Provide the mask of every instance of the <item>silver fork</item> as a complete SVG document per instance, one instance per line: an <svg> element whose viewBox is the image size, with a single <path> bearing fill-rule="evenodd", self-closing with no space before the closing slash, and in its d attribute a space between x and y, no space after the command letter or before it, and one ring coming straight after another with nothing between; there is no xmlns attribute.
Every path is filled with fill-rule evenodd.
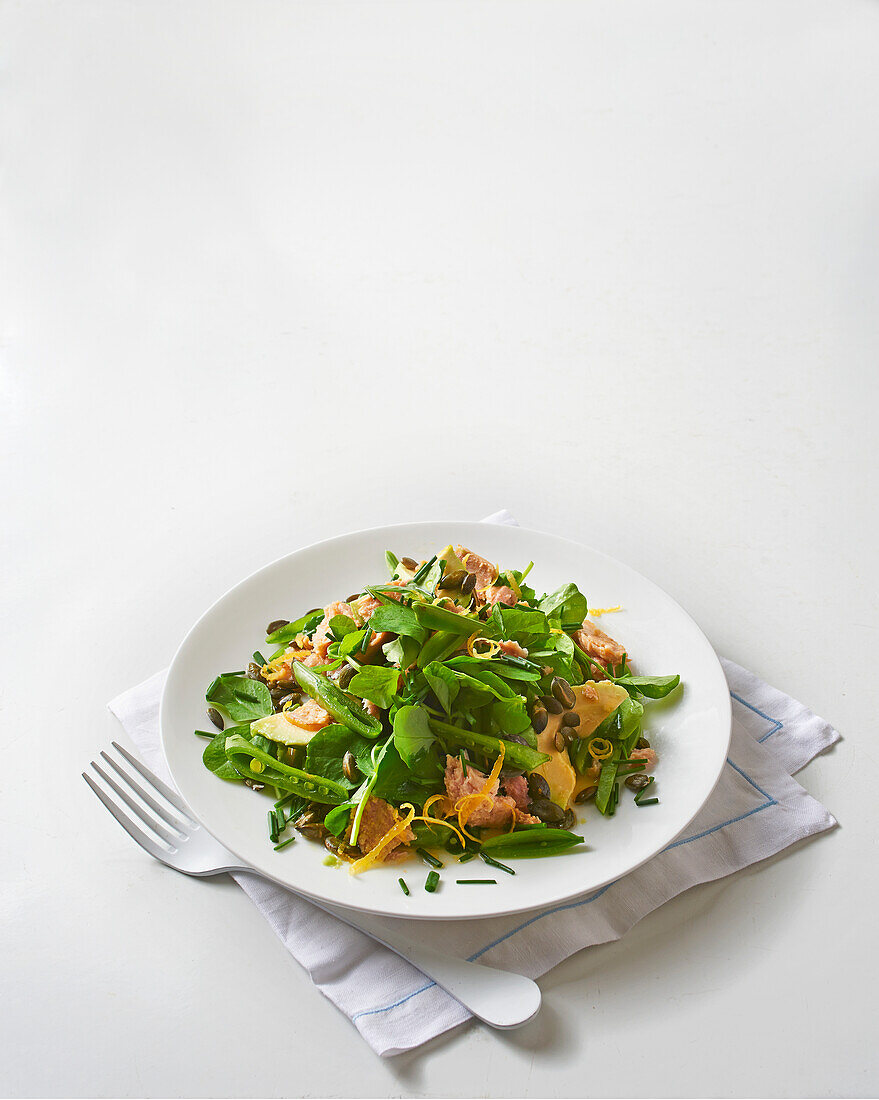
<svg viewBox="0 0 879 1100"><path fill-rule="evenodd" d="M91 789L128 834L155 859L178 871L199 878L239 869L256 873L221 845L199 823L180 797L115 740L112 744L118 759L103 750L99 755L107 768L92 760L91 767L102 782L100 786L88 772L81 773ZM411 963L463 1005L469 1012L494 1028L509 1029L519 1027L530 1021L540 1009L541 993L535 982L518 974L502 971L435 951L378 918L306 899L311 903L381 943Z"/></svg>

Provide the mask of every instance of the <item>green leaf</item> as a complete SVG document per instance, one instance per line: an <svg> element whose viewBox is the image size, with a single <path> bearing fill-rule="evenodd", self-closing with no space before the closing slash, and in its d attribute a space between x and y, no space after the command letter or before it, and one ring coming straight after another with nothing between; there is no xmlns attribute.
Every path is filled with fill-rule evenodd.
<svg viewBox="0 0 879 1100"><path fill-rule="evenodd" d="M461 638L460 634L443 631L438 631L429 638L422 648L417 659L418 667L423 668L434 661L442 661L461 646Z"/></svg>
<svg viewBox="0 0 879 1100"><path fill-rule="evenodd" d="M492 705L491 710L492 717L497 724L503 735L510 736L522 735L531 728L531 721L526 708L524 700L520 697L496 700ZM533 747L536 747L536 739Z"/></svg>
<svg viewBox="0 0 879 1100"><path fill-rule="evenodd" d="M427 714L422 708L415 706L405 706L396 711L393 722L394 744L401 759L408 767L423 777L422 764L435 742L435 736L430 727Z"/></svg>
<svg viewBox="0 0 879 1100"><path fill-rule="evenodd" d="M347 799L348 789L344 786L329 780L286 765L242 736L230 733L226 739L225 751L228 759L241 775L321 803L338 804ZM255 760L262 766L254 772L250 763Z"/></svg>
<svg viewBox="0 0 879 1100"><path fill-rule="evenodd" d="M351 809L357 805L352 800L335 807L329 811L324 819L324 825L334 836L339 837L344 833L348 825L350 819Z"/></svg>
<svg viewBox="0 0 879 1100"><path fill-rule="evenodd" d="M413 609L393 601L375 609L370 618L370 625L373 630L379 632L386 631L413 638L420 644L424 642L427 636L425 629L420 625Z"/></svg>
<svg viewBox="0 0 879 1100"><path fill-rule="evenodd" d="M205 697L208 702L223 709L234 722L247 722L273 713L272 701L268 687L260 681L237 675L223 674L215 679L208 689Z"/></svg>
<svg viewBox="0 0 879 1100"><path fill-rule="evenodd" d="M372 773L371 751L376 742L362 736L340 724L333 724L321 730L312 737L306 749L305 770L312 774L321 776L348 787L357 785L346 778L342 767L342 760L346 752L350 751L355 758L362 774L369 777Z"/></svg>
<svg viewBox="0 0 879 1100"><path fill-rule="evenodd" d="M426 778L415 773L402 759L393 740L389 740L386 749L377 764L375 780L371 793L397 806L404 802L414 802L420 804L431 794L439 791L442 786L442 771L438 764L434 764L435 769L435 778ZM432 760L428 755L426 762Z"/></svg>
<svg viewBox="0 0 879 1100"><path fill-rule="evenodd" d="M303 632L310 635L324 618L324 609L313 609L298 619L289 623L268 635L265 642L277 645L285 644L290 641L298 634Z"/></svg>
<svg viewBox="0 0 879 1100"><path fill-rule="evenodd" d="M395 668L368 665L363 667L354 676L349 683L347 689L350 693L362 698L367 699L384 709L388 709L392 705L398 688L400 675L399 670Z"/></svg>
<svg viewBox="0 0 879 1100"><path fill-rule="evenodd" d="M346 634L339 643L338 648L338 656L345 657L359 651L366 635L372 633L369 628L365 628Z"/></svg>
<svg viewBox="0 0 879 1100"><path fill-rule="evenodd" d="M249 734L249 725L243 724L230 727L226 730L216 734L206 746L203 753L203 762L207 768L221 779L229 781L240 781L243 779L227 758L225 750L227 736L234 734L247 738Z"/></svg>
<svg viewBox="0 0 879 1100"><path fill-rule="evenodd" d="M419 643L413 638L401 635L382 645L383 654L388 662L403 670L408 668L415 663L420 650Z"/></svg>
<svg viewBox="0 0 879 1100"><path fill-rule="evenodd" d="M664 698L677 688L680 683L680 675L652 677L625 675L617 678L616 682L628 690L633 691L647 698L656 699Z"/></svg>
<svg viewBox="0 0 879 1100"><path fill-rule="evenodd" d="M394 553L389 550L388 549L385 554L386 565L390 575L393 579L399 560Z"/></svg>
<svg viewBox="0 0 879 1100"><path fill-rule="evenodd" d="M340 641L350 634L357 632L358 628L353 619L346 615L339 614L332 617L329 622L329 630L335 640Z"/></svg>
<svg viewBox="0 0 879 1100"><path fill-rule="evenodd" d="M564 627L569 624L580 626L587 613L587 602L586 598L573 583L568 583L551 594L544 596L538 604L539 609L547 615L559 619Z"/></svg>
<svg viewBox="0 0 879 1100"><path fill-rule="evenodd" d="M513 608L501 607L499 614L501 621L502 636L508 639L519 640L527 636L538 636L545 635L550 631L546 616L542 610L529 611L519 608Z"/></svg>
<svg viewBox="0 0 879 1100"><path fill-rule="evenodd" d="M459 688L459 682L454 672L438 662L433 662L424 668L423 672L424 676L446 713L451 715L451 708L458 694Z"/></svg>

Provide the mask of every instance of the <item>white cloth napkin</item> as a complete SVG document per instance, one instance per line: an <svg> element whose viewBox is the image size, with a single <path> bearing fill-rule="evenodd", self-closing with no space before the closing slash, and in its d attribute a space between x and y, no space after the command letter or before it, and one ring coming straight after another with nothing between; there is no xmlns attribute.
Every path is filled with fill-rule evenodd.
<svg viewBox="0 0 879 1100"><path fill-rule="evenodd" d="M592 894L536 913L472 922L426 922L425 933L437 949L537 978L582 948L618 939L645 915L692 886L723 877L777 853L796 842L835 827L835 818L790 777L840 737L837 731L806 708L731 661L722 660L733 700L732 740L727 765L710 800L685 833L644 866ZM282 888L254 874L242 872L233 876L321 991L347 1015L377 1054L390 1055L411 1049L470 1018L465 1009L412 966L372 940ZM169 779L159 744L158 711L165 675L163 670L108 704L151 769ZM486 522L517 524L505 510L486 518Z"/></svg>

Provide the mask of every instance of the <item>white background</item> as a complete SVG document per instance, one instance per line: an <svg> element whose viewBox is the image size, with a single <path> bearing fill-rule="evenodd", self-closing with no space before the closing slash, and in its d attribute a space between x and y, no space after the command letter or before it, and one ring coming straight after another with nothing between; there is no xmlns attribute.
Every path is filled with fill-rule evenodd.
<svg viewBox="0 0 879 1100"><path fill-rule="evenodd" d="M876 483L879 10L875 3L400 2L6 2L0 5L0 264L2 268L2 481L0 485L2 714L0 1091L33 1095L835 1095L875 1093L877 711ZM147 860L92 799L78 772L117 731L105 701L166 664L190 622L235 580L295 547L350 529L406 520L478 517L503 505L527 525L565 534L622 558L669 590L698 620L719 650L815 708L843 731L843 745L808 768L801 781L839 817L843 828L771 863L677 899L617 943L576 956L542 980L546 1005L534 1025L506 1036L475 1026L383 1063L309 983L234 885L187 880Z"/></svg>

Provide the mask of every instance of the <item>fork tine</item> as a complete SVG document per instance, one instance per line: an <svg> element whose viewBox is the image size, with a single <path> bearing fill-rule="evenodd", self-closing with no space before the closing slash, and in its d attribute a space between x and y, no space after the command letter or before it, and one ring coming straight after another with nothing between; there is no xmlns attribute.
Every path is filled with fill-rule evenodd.
<svg viewBox="0 0 879 1100"><path fill-rule="evenodd" d="M85 771L82 775L89 786L107 809L133 840L155 858L164 863L168 862L170 853L163 849L144 833L124 813L91 778Z"/></svg>
<svg viewBox="0 0 879 1100"><path fill-rule="evenodd" d="M140 774L149 783L172 805L176 808L193 827L197 827L198 823L192 817L187 807L177 794L118 743L112 740L112 745Z"/></svg>
<svg viewBox="0 0 879 1100"><path fill-rule="evenodd" d="M104 781L118 796L141 820L145 824L174 850L181 838L176 838L154 819L93 760L91 765L97 773Z"/></svg>
<svg viewBox="0 0 879 1100"><path fill-rule="evenodd" d="M187 835L181 827L181 822L172 812L158 802L106 752L102 750L100 755L114 770L140 797L159 817L163 822L183 836Z"/></svg>

